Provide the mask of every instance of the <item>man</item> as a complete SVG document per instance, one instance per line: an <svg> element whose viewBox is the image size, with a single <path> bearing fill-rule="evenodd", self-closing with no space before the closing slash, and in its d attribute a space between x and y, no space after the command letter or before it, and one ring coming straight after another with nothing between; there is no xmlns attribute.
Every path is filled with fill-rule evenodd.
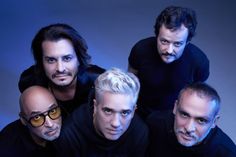
<svg viewBox="0 0 236 157"><path fill-rule="evenodd" d="M195 31L197 24L195 12L191 9L173 6L169 6L163 10L156 20L156 23L154 27L156 36L144 39L135 44L131 51L129 58L129 71L137 75L140 81L141 86L137 112L144 118L153 111L158 110L166 110L173 109L173 105L180 90L187 84L192 82L205 81L209 75L209 62L206 56L199 48L192 44L190 42L195 33Z"/></svg>
<svg viewBox="0 0 236 157"><path fill-rule="evenodd" d="M72 157L74 156L91 157L95 156L100 157L141 157L145 155L148 142L148 129L145 123L135 114L136 104L140 86L138 79L133 74L124 72L115 68L105 72L98 77L95 82L95 99L88 104L83 105L72 113L63 126L62 132L55 144L58 150L59 156L68 156Z"/></svg>
<svg viewBox="0 0 236 157"><path fill-rule="evenodd" d="M55 151L49 141L52 141L59 137L62 121L60 107L58 106L56 101L53 95L46 88L39 86L33 86L26 89L22 94L20 98L20 119L7 125L0 133L0 156L5 157L20 157L51 156L55 156Z"/></svg>
<svg viewBox="0 0 236 157"><path fill-rule="evenodd" d="M151 157L164 157L168 156L175 157L236 157L236 147L232 140L217 126L217 122L219 118L220 102L220 98L217 92L213 88L208 85L204 83L194 83L189 85L182 89L176 102L173 110L173 114L167 111L165 112L153 113L148 117L147 121L150 128L150 145L149 152Z"/></svg>
<svg viewBox="0 0 236 157"><path fill-rule="evenodd" d="M63 115L66 115L74 110L78 106L88 101L87 100L89 91L92 87L96 78L100 73L104 72L104 69L94 65L89 64L91 58L87 52L87 45L85 41L74 28L66 24L53 24L48 26L41 28L34 38L31 47L35 62L35 65L24 71L21 76L19 83L19 88L21 92L28 87L34 85L40 85L50 89L53 94L56 98L62 108Z"/></svg>

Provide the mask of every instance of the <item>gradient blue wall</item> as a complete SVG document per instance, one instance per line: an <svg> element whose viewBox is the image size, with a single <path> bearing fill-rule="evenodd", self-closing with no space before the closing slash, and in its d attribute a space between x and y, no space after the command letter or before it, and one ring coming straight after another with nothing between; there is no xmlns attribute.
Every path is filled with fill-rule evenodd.
<svg viewBox="0 0 236 157"><path fill-rule="evenodd" d="M153 27L156 17L165 6L172 5L180 5L193 8L197 12L199 24L197 30L197 35L192 41L197 45L206 53L210 60L211 70L210 76L208 82L217 89L222 98L222 104L221 117L219 125L236 143L236 112L236 82L236 72L235 68L236 48L235 35L236 22L235 18L236 14L236 1L232 0L213 0L146 0L121 0L117 1L113 0L33 0L23 0L19 1L7 0L3 0L0 6L0 57L1 55L0 68L1 73L0 82L1 89L0 94L0 129L2 129L5 125L18 118L19 105L18 104L19 93L17 85L20 73L34 62L30 50L31 41L38 29L51 23L64 22L69 24L76 28L87 41L89 46L89 51L93 58L93 63L97 64L106 68L117 67L127 70L127 60L130 50L134 43L143 38L154 35L153 31Z"/></svg>

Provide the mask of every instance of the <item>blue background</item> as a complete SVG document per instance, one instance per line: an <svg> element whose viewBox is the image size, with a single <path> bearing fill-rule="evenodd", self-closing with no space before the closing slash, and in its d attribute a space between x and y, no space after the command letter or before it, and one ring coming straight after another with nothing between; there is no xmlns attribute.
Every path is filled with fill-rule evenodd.
<svg viewBox="0 0 236 157"><path fill-rule="evenodd" d="M89 48L89 52L93 58L93 63L106 68L117 67L127 70L127 60L131 47L139 40L146 37L154 35L153 27L156 17L162 9L169 5L179 5L193 8L197 12L198 20L197 35L194 37L192 42L201 48L207 55L210 61L210 76L207 82L217 89L222 99L221 119L219 125L232 139L236 143L236 82L235 84L236 76L235 64L236 52L236 43L235 36L236 22L235 18L236 14L236 0L141 0L43 0L24 0L18 1L14 0L2 0L0 7L0 54L1 58L0 65L0 88L0 129L2 129L5 125L18 118L19 105L18 100L20 95L17 84L21 72L34 63L30 50L31 41L38 30L42 27L50 24L59 22L68 23L78 30L88 43Z"/></svg>

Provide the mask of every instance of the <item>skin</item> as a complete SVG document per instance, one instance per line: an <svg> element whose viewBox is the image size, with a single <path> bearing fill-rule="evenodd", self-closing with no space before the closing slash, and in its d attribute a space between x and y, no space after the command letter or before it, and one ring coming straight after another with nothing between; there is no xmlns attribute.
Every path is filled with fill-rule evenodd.
<svg viewBox="0 0 236 157"><path fill-rule="evenodd" d="M32 117L36 116L41 113L45 112L53 108L54 107L58 106L56 101L52 94L46 89L42 87L38 86L32 86L25 90L22 94L20 98L21 110L22 113L26 119L30 119ZM46 146L46 141L51 141L59 137L62 122L62 118L60 117L57 119L53 120L46 116L45 121L45 122L42 126L36 127L32 127L26 120L21 117L21 119L22 123L28 127L30 131L32 137L34 141L38 144L42 146Z"/></svg>
<svg viewBox="0 0 236 157"><path fill-rule="evenodd" d="M219 117L218 113L216 113L216 106L217 106L216 102L209 99L208 97L200 95L195 92L188 90L182 94L182 95L179 101L176 101L175 106L173 112L175 115L174 128L177 139L180 144L184 146L189 147L200 144L206 137L210 131L211 129L215 127Z"/></svg>
<svg viewBox="0 0 236 157"><path fill-rule="evenodd" d="M171 29L167 29L163 24L160 28L159 33L157 37L157 49L160 56L163 61L164 62L168 64L178 59L182 56L184 49L187 43L188 31L188 29L182 24L180 28L178 28L175 30Z"/></svg>
<svg viewBox="0 0 236 157"><path fill-rule="evenodd" d="M93 121L95 129L99 135L100 135L110 140L116 140L120 138L125 132L127 130L134 115L134 110L135 112L136 105L132 103L132 99L129 95L117 94L113 94L108 92L104 92L102 96L101 102L94 100L94 112L93 117L94 117Z"/></svg>

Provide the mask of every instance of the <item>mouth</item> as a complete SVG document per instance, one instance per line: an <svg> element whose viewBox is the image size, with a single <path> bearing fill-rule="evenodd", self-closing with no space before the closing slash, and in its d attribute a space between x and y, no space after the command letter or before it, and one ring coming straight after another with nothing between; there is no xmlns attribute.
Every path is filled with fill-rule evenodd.
<svg viewBox="0 0 236 157"><path fill-rule="evenodd" d="M194 136L184 133L181 133L182 140L183 139L186 141L192 141L194 138Z"/></svg>
<svg viewBox="0 0 236 157"><path fill-rule="evenodd" d="M111 135L116 135L120 134L121 130L109 129L108 128L108 133Z"/></svg>
<svg viewBox="0 0 236 157"><path fill-rule="evenodd" d="M70 76L66 74L55 74L51 77L54 78L64 78Z"/></svg>
<svg viewBox="0 0 236 157"><path fill-rule="evenodd" d="M57 129L52 129L54 130L50 130L44 133L48 136L52 136L56 134L57 133Z"/></svg>

